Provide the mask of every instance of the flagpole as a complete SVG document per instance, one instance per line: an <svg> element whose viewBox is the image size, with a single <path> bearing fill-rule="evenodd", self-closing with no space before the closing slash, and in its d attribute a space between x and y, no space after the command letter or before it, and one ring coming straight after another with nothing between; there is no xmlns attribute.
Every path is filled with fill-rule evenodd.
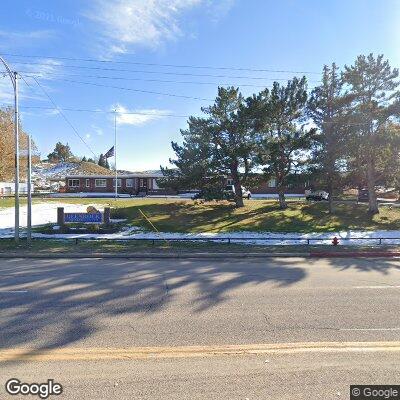
<svg viewBox="0 0 400 400"><path fill-rule="evenodd" d="M118 191L118 187L117 168L117 127L116 114L116 110L114 110L114 147L115 165L115 200L117 200Z"/></svg>

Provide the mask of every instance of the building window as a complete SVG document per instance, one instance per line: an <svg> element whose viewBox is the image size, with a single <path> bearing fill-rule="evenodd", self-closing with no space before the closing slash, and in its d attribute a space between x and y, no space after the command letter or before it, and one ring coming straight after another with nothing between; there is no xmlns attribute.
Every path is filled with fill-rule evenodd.
<svg viewBox="0 0 400 400"><path fill-rule="evenodd" d="M79 187L80 185L80 180L78 179L68 179L68 186L71 187Z"/></svg>
<svg viewBox="0 0 400 400"><path fill-rule="evenodd" d="M95 179L95 186L98 187L102 187L102 188L106 187L106 179Z"/></svg>
<svg viewBox="0 0 400 400"><path fill-rule="evenodd" d="M227 185L233 185L234 184L233 179L227 179Z"/></svg>
<svg viewBox="0 0 400 400"><path fill-rule="evenodd" d="M139 187L142 187L140 188L144 187L144 179L142 178L140 178L139 183Z"/></svg>
<svg viewBox="0 0 400 400"><path fill-rule="evenodd" d="M90 179L86 179L85 182L86 187L89 188L90 186Z"/></svg>
<svg viewBox="0 0 400 400"><path fill-rule="evenodd" d="M126 187L133 187L133 179L126 179Z"/></svg>
<svg viewBox="0 0 400 400"><path fill-rule="evenodd" d="M271 188L275 188L276 186L276 180L277 179L273 178L269 180L268 183L268 187Z"/></svg>
<svg viewBox="0 0 400 400"><path fill-rule="evenodd" d="M122 181L120 178L118 178L117 183L117 187L121 187ZM113 185L115 188L115 179L113 179Z"/></svg>
<svg viewBox="0 0 400 400"><path fill-rule="evenodd" d="M157 179L155 178L153 178L153 189L157 190L158 188L159 190L159 187L157 183Z"/></svg>

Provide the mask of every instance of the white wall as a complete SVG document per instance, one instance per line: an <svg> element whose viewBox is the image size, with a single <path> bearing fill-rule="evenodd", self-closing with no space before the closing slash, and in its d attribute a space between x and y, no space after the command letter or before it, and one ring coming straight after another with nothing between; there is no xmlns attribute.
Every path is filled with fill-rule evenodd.
<svg viewBox="0 0 400 400"><path fill-rule="evenodd" d="M7 194L14 194L15 184L14 182L0 182L0 195ZM19 187L20 193L26 193L27 191L27 187L28 187L27 183L21 183L20 181ZM34 190L34 186L32 183L31 188L32 192Z"/></svg>

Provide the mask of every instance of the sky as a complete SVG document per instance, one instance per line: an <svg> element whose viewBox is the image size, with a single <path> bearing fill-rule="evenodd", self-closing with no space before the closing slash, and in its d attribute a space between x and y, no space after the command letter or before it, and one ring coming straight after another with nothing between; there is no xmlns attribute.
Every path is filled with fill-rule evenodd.
<svg viewBox="0 0 400 400"><path fill-rule="evenodd" d="M247 96L270 86L275 79L282 83L294 76L306 75L310 89L318 84L323 65L335 62L341 67L352 64L358 54L384 54L393 67L400 67L400 0L274 0L93 0L89 1L3 0L0 18L0 54L24 79L19 81L21 117L24 130L31 132L43 159L52 150L57 141L68 142L75 155L90 157L104 153L114 144L114 109L117 121L117 168L133 171L157 169L172 157L171 141L181 141L180 129L186 129L188 116L201 114L201 107L210 105L216 95L218 86L235 85ZM11 105L13 100L10 79L0 75L0 106Z"/></svg>

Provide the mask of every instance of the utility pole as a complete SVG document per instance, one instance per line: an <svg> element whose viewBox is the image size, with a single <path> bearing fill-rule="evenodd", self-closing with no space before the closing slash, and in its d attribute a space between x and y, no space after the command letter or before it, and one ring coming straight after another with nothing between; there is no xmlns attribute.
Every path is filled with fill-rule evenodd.
<svg viewBox="0 0 400 400"><path fill-rule="evenodd" d="M18 73L13 71L14 79L14 122L15 144L15 225L14 234L15 242L18 243L19 241L19 131L18 98Z"/></svg>
<svg viewBox="0 0 400 400"><path fill-rule="evenodd" d="M0 57L0 61L4 66L11 80L13 86L14 92L14 125L15 147L15 194L15 221L14 234L15 242L18 243L19 241L19 130L18 99L18 73L10 69L8 65L2 57Z"/></svg>
<svg viewBox="0 0 400 400"><path fill-rule="evenodd" d="M115 200L117 200L118 192L118 183L117 164L117 117L116 119L117 112L115 108L114 113L114 146L115 166Z"/></svg>
<svg viewBox="0 0 400 400"><path fill-rule="evenodd" d="M32 141L31 134L29 131L28 136L28 155L27 178L27 241L28 245L30 245L32 236L32 195L31 188L32 184L31 173L32 167L31 145Z"/></svg>

